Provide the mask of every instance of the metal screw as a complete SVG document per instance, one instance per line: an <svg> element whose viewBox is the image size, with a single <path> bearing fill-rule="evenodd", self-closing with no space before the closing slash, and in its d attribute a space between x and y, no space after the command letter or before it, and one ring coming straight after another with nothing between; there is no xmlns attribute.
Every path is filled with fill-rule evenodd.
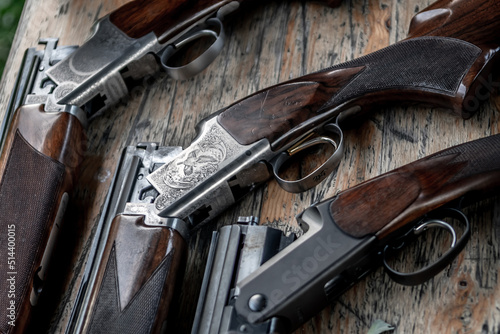
<svg viewBox="0 0 500 334"><path fill-rule="evenodd" d="M267 305L267 301L265 296L261 294L256 294L251 297L250 298L248 304L251 311L257 312L262 311Z"/></svg>

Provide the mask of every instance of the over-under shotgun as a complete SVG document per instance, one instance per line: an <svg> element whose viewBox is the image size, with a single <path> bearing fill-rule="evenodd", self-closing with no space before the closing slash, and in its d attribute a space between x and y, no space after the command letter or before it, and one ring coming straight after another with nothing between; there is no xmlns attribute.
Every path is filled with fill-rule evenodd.
<svg viewBox="0 0 500 334"><path fill-rule="evenodd" d="M31 311L38 301L49 265L50 253L68 201L68 195L76 179L78 166L84 157L86 140L84 130L89 120L116 103L138 85L147 85L147 80L162 70L177 79L186 78L204 69L217 55L223 45L224 31L221 20L245 1L219 0L187 1L179 0L136 0L128 3L96 22L90 39L80 47L57 46L57 39L46 39L39 41L46 46L44 50L28 49L0 131L0 211L2 215L0 222L0 258L5 259L0 265L0 333L22 333L29 322ZM178 67L171 66L169 60L188 41L195 41L207 37L214 41L197 59ZM340 0L325 0L328 5L335 5Z"/></svg>
<svg viewBox="0 0 500 334"><path fill-rule="evenodd" d="M192 334L222 334L226 333L285 334L300 326L374 269L384 264L390 276L398 282L409 285L424 283L452 262L468 241L471 229L467 217L455 207L498 193L500 189L500 135L495 135L447 149L362 183L320 203L312 205L296 217L305 233L293 242L278 230L269 227L238 224L225 226L214 236ZM426 229L432 227L444 229L452 235L450 248L436 261L412 273L396 271L388 263L390 256L406 246Z"/></svg>
<svg viewBox="0 0 500 334"><path fill-rule="evenodd" d="M367 112L374 106L387 103L423 103L450 109L466 118L472 115L485 95L481 89L490 89L492 67L497 63L500 38L497 32L500 27L500 3L495 0L441 0L416 15L412 21L408 38L375 53L261 90L213 114L200 123L198 136L187 149L160 147L156 144L141 144L127 149L120 165L95 237L71 325L78 332L90 333L99 328L121 328L125 320L137 316L135 323L148 330L161 328L163 317L147 312L145 316L133 310L146 309L144 303L154 301L154 306L147 304L151 309L166 312L185 252L185 241L192 227L210 220L271 176L288 157L288 153L318 143L324 143L341 148L343 137L338 126L344 119ZM332 167L330 161L299 182L280 181L289 190L300 191L325 178ZM335 133L337 143L326 137L307 139L314 131ZM120 300L110 307L108 300ZM146 292L155 295L154 299L146 297ZM113 322L108 321L108 314L113 314Z"/></svg>

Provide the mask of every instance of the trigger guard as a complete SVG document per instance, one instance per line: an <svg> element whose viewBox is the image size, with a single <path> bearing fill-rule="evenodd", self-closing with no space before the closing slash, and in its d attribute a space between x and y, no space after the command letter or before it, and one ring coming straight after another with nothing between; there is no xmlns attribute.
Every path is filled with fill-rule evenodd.
<svg viewBox="0 0 500 334"><path fill-rule="evenodd" d="M344 150L344 140L342 131L338 125L334 123L330 123L324 126L324 129L330 132L337 134L340 138L338 143L332 145L333 140L329 141L313 140L304 143L297 148L297 151L322 143L328 143L335 147L335 152L321 165L311 173L303 178L297 180L291 181L286 180L280 177L278 173L283 164L292 157L286 151L281 153L277 158L273 164L273 173L276 180L281 187L286 191L293 193L297 193L305 191L315 186L321 182L337 168L343 156Z"/></svg>
<svg viewBox="0 0 500 334"><path fill-rule="evenodd" d="M219 34L212 30L202 29L198 29L182 37L182 39L178 42L168 45L161 56L161 64L169 76L177 80L185 80L190 78L201 72L211 64L220 53L223 48L225 40L225 34L222 22L217 18L210 18L205 23L206 26L216 26L219 30ZM189 42L208 35L215 37L215 42L199 56L188 64L178 67L168 66L167 63L170 58L182 49L185 44Z"/></svg>
<svg viewBox="0 0 500 334"><path fill-rule="evenodd" d="M440 272L453 261L464 248L470 238L471 233L470 224L466 216L459 210L451 208L445 208L438 211L437 212L440 216L454 218L461 221L465 226L464 232L461 238L446 252L435 262L421 269L411 273L404 273L397 271L390 267L386 260L386 255L389 245L385 246L383 253L383 264L386 272L392 280L403 285L418 285L423 283ZM426 222L418 224L417 229L426 224ZM421 231L415 231L414 229L415 235L419 235ZM444 226L445 229L449 232L448 227Z"/></svg>

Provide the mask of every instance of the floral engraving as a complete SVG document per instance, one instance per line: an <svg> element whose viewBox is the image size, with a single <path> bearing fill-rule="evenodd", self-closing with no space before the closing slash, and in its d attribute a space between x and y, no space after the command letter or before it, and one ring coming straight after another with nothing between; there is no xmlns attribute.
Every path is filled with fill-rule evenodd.
<svg viewBox="0 0 500 334"><path fill-rule="evenodd" d="M165 184L170 187L176 189L187 189L191 188L218 170L219 164L226 158L226 149L222 143L202 143L199 149L192 150L185 159L175 164L176 165L171 164L167 170L170 171L164 177Z"/></svg>
<svg viewBox="0 0 500 334"><path fill-rule="evenodd" d="M157 208L161 210L165 208L188 191L214 174L219 170L221 164L228 156L228 147L224 141L222 131L214 125L199 142L195 143L188 148L177 158L170 162L162 172L162 183L169 189L156 200Z"/></svg>

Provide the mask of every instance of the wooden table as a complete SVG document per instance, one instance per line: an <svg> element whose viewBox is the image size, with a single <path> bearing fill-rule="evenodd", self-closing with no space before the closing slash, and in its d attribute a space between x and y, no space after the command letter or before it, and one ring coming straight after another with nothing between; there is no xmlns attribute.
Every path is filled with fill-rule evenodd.
<svg viewBox="0 0 500 334"><path fill-rule="evenodd" d="M126 102L95 120L88 130L88 151L81 169L80 180L72 196L57 257L60 274L51 293L54 312L49 332L62 333L72 306L91 238L122 149L137 142L156 141L168 145L187 146L195 134L195 124L201 119L238 99L267 86L358 57L405 38L411 17L433 1L429 0L348 0L335 10L315 3L273 1L245 12L226 23L228 40L222 53L209 68L194 78L184 81L166 80L135 94ZM395 326L397 333L495 333L500 330L500 287L499 276L500 200L496 198L481 202L467 211L473 225L472 239L452 266L423 285L407 287L396 284L379 268L298 330L297 333L365 333L377 318ZM305 193L295 194L284 193L274 180L250 195L191 238L188 269L179 306L182 317L176 325L179 332L188 332L194 312L211 231L218 226L232 223L239 215L257 215L262 223L293 231L297 230L294 216L312 203L375 176L447 147L500 132L500 98L496 94L472 119L465 121L441 110L413 107L382 109L368 115L363 123L346 131L346 151L338 172L321 185ZM94 20L122 4L125 0L54 0L40 1L28 0L17 33L0 87L0 116L4 113L24 49L37 45L37 39L44 37L59 37L61 45L80 44L84 42Z"/></svg>

